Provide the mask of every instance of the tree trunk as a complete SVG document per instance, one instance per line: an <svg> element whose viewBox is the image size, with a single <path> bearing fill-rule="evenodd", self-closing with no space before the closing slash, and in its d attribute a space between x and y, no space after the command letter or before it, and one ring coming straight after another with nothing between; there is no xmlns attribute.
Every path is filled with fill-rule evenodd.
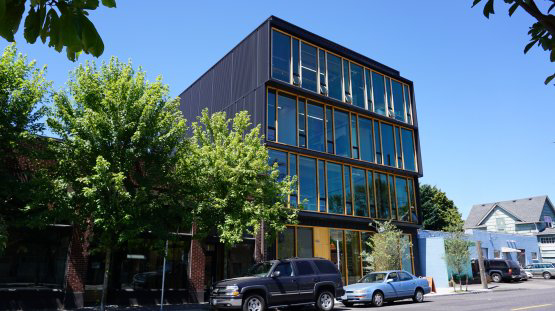
<svg viewBox="0 0 555 311"><path fill-rule="evenodd" d="M111 258L111 247L106 250L105 263L104 276L103 280L102 291L100 311L105 311L107 295L108 285L109 276L110 272Z"/></svg>

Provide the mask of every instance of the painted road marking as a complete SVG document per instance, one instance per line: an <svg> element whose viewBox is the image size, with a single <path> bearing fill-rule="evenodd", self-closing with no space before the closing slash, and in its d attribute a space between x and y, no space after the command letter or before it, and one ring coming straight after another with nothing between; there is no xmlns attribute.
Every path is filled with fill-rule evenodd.
<svg viewBox="0 0 555 311"><path fill-rule="evenodd" d="M538 308L550 306L553 304L543 304L541 305L537 305L524 307L516 308L511 309L511 311L526 310L536 308Z"/></svg>

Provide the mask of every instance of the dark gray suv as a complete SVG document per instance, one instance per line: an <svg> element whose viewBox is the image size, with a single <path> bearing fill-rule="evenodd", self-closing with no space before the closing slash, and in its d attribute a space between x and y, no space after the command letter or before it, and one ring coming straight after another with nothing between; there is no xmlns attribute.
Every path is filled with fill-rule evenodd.
<svg viewBox="0 0 555 311"><path fill-rule="evenodd" d="M237 278L220 281L213 286L210 297L210 304L216 309L241 309L245 311L262 311L269 307L273 308L296 305L314 305L319 311L331 311L334 307L334 297L341 297L344 293L341 275L337 268L331 261L320 258L293 258L282 260L276 260L259 263L250 268L246 276Z"/></svg>

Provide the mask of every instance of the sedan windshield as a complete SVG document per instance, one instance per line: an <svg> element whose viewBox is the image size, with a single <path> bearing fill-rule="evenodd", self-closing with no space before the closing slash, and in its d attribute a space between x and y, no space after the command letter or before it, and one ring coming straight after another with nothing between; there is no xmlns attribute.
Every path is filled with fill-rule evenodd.
<svg viewBox="0 0 555 311"><path fill-rule="evenodd" d="M371 273L367 275L360 280L359 283L380 283L384 281L386 277L387 274L385 273Z"/></svg>
<svg viewBox="0 0 555 311"><path fill-rule="evenodd" d="M273 263L271 262L263 262L254 265L249 268L246 274L248 276L255 276L259 277L266 276L269 272L273 265Z"/></svg>

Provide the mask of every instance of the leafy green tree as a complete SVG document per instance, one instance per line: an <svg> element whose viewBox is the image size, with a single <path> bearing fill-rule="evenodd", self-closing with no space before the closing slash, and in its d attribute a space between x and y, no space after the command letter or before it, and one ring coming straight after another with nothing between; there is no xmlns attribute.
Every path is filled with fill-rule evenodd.
<svg viewBox="0 0 555 311"><path fill-rule="evenodd" d="M445 250L445 254L444 259L447 265L459 279L460 290L462 290L462 282L463 274L470 262L470 252L469 248L474 244L466 239L463 232L454 227L450 227L450 229L455 230L449 233L449 237L444 241ZM455 284L452 285L455 287Z"/></svg>
<svg viewBox="0 0 555 311"><path fill-rule="evenodd" d="M44 44L49 37L49 46L60 52L65 46L68 59L74 61L81 52L98 57L103 53L104 44L94 25L88 18L89 12L99 7L99 0L0 0L0 35L10 42L14 42L14 37L20 26L24 14L26 3L30 7L24 22L24 37L28 43L34 44L39 36ZM102 0L103 5L110 8L116 8L115 0Z"/></svg>
<svg viewBox="0 0 555 311"><path fill-rule="evenodd" d="M521 8L530 15L537 20L529 29L530 41L524 48L524 53L526 53L536 44L541 47L544 51L550 51L550 61L555 63L555 15L549 13L555 8L555 0L545 0L548 4L543 11L539 8L534 0L504 0L504 2L510 5L508 12L510 17L519 8ZM494 0L486 0L486 4L484 5L483 12L486 18L489 18L490 14L494 14ZM545 84L547 84L555 78L555 74L546 77ZM473 0L473 7L483 0Z"/></svg>
<svg viewBox="0 0 555 311"><path fill-rule="evenodd" d="M389 221L383 222L376 222L377 233L371 235L371 238L366 241L368 248L372 250L369 252L363 251L361 255L367 266L372 271L396 270L401 268L403 257L402 259L403 254L406 254L406 250L412 246L411 242L404 238L402 231Z"/></svg>
<svg viewBox="0 0 555 311"><path fill-rule="evenodd" d="M462 231L463 221L461 215L458 210L453 201L448 198L445 192L434 186L424 184L420 186L421 210L423 221L423 228L429 230L435 230L439 231L446 230L450 227L454 226L460 228Z"/></svg>
<svg viewBox="0 0 555 311"><path fill-rule="evenodd" d="M105 252L105 274L101 307L105 305L112 252L128 242L135 240L147 232L160 239L173 238L170 233L185 227L190 221L191 212L186 198L178 196L194 190L193 185L175 179L175 166L189 144L185 139L186 123L179 108L179 100L168 97L169 89L159 78L152 82L147 81L143 70L135 71L130 63L125 64L113 57L108 63L103 63L98 69L93 62L78 66L71 74L68 89L55 93L53 115L47 121L53 132L62 139L55 147L57 164L45 186L37 191L47 194L41 205L55 206L40 214L38 220L43 223L66 221L83 230L92 229L92 237L98 250ZM40 200L31 210L41 207Z"/></svg>
<svg viewBox="0 0 555 311"><path fill-rule="evenodd" d="M30 169L36 165L36 161L40 159L42 155L38 152L36 135L43 131L44 125L40 120L45 116L46 108L42 104L46 102L46 96L51 84L45 79L46 67L36 68L36 61L28 62L26 57L18 53L13 43L4 49L0 62L0 181L0 252L7 244L7 223L13 223L19 209L25 205L27 194L29 190L28 177Z"/></svg>
<svg viewBox="0 0 555 311"><path fill-rule="evenodd" d="M196 233L199 238L208 234L216 234L222 242L229 246L242 241L245 233L256 234L263 222L267 237L285 230L285 225L295 223L297 209L287 208L288 198L296 185L296 178L286 178L279 182L279 171L276 163L273 167L268 164L268 152L261 140L260 125L254 126L250 123L250 117L246 111L238 112L232 119L228 119L225 112L217 112L211 115L204 109L196 122L192 123L193 133L190 154L185 154L178 164L176 172L181 180L185 180L190 174L191 167L197 167L196 184L199 190L195 198L195 206L192 217L196 228Z"/></svg>

